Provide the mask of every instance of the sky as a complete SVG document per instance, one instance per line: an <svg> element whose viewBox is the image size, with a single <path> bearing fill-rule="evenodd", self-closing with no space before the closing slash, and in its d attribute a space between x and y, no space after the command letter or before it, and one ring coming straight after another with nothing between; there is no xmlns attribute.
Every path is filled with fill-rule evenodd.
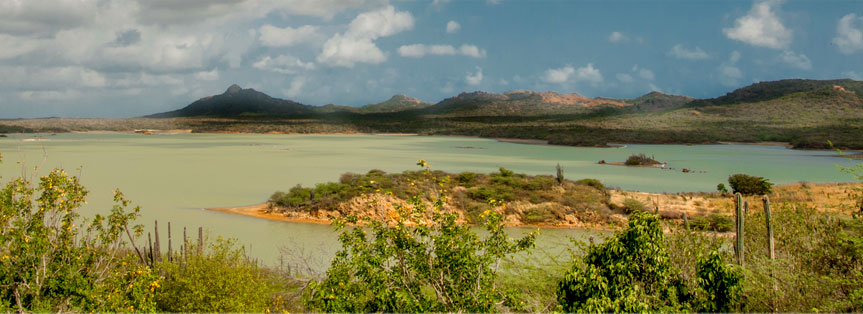
<svg viewBox="0 0 863 314"><path fill-rule="evenodd" d="M132 117L178 109L204 96L222 93L231 83L313 106L332 104L357 106L384 101L395 94L403 94L434 103L466 91L502 92L521 89L581 94L590 97L635 98L652 90L709 99L755 82L792 78L824 79L845 78L863 80L863 1L779 1L691 1L435 0L431 1L365 0L0 0L0 118L67 117Z"/></svg>

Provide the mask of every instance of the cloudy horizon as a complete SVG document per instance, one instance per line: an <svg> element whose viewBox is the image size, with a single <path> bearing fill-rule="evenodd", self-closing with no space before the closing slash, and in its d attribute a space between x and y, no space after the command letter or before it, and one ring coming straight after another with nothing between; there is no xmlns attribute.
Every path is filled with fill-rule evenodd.
<svg viewBox="0 0 863 314"><path fill-rule="evenodd" d="M332 104L358 106L383 101L399 93L434 103L464 91L502 92L521 89L580 94L591 97L632 98L654 91L704 98L715 97L754 82L792 78L823 79L846 78L863 80L863 3L850 1L788 1L774 0L707 2L667 1L623 2L489 0L483 1L291 0L0 0L0 118L60 116L67 117L132 117L177 109L204 96L222 93L231 83L313 106Z"/></svg>

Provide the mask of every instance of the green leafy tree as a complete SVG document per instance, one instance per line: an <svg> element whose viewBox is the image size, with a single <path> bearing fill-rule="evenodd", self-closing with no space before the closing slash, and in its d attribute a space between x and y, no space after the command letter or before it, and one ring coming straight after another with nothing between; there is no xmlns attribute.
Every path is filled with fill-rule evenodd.
<svg viewBox="0 0 863 314"><path fill-rule="evenodd" d="M456 214L442 212L443 198L439 196L428 206L418 195L409 200L409 206L397 206L397 216L390 222L372 219L360 220L354 216L334 221L342 246L323 280L311 284L305 304L311 309L328 312L491 312L498 311L500 305L518 309L521 304L514 293L496 285L498 265L502 258L534 247L536 232L517 240L510 239L504 231L502 214L489 210L483 214L486 236L482 238L470 230L469 226L458 223ZM361 222L369 226L350 228L346 225ZM427 167L422 160L418 165Z"/></svg>
<svg viewBox="0 0 863 314"><path fill-rule="evenodd" d="M699 261L697 266L699 279L697 287L688 285L682 280L679 269L673 265L663 239L663 233L658 215L637 211L630 215L628 228L621 230L601 244L591 244L586 255L575 263L558 284L557 300L564 312L656 312L721 311L729 309L738 300L739 276L725 264L716 252ZM716 295L708 298L709 293Z"/></svg>
<svg viewBox="0 0 863 314"><path fill-rule="evenodd" d="M703 290L703 294L706 299L701 304L700 312L730 312L734 310L739 302L741 287L742 277L737 270L723 260L722 256L716 251L712 251L705 257L699 257L697 266L698 284Z"/></svg>
<svg viewBox="0 0 863 314"><path fill-rule="evenodd" d="M129 225L140 215L138 206L127 212L128 202L119 191L115 191L115 205L108 216L97 215L89 220L79 217L78 211L85 202L87 191L75 176L70 176L63 170L55 169L41 178L36 186L21 177L7 182L0 192L0 310L11 311L155 311L153 296L160 277L145 268L140 268L123 249L123 239L129 231ZM140 234L141 226L132 226L136 234Z"/></svg>
<svg viewBox="0 0 863 314"><path fill-rule="evenodd" d="M773 183L762 177L746 175L747 174L735 174L728 177L728 182L734 193L740 193L744 195L763 195L770 194L772 191Z"/></svg>

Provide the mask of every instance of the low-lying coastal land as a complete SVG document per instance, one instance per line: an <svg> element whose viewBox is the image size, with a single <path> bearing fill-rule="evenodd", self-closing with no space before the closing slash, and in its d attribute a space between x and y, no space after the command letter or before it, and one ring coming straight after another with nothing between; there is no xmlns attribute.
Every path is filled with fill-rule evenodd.
<svg viewBox="0 0 863 314"><path fill-rule="evenodd" d="M231 86L223 94L205 97L183 108L174 111L127 119L98 119L56 118L0 120L0 133L161 130L189 130L196 133L328 134L379 133L474 136L505 139L522 143L585 146L607 146L613 143L677 144L754 143L779 143L802 149L863 149L863 82L848 79L832 80L813 80L792 79L757 83L731 91L726 95L710 99L700 99L654 92L632 99L589 98L578 95L518 90L500 94L481 92L462 93L433 104L399 94L386 101L361 107L335 106L311 106L272 97L252 89Z"/></svg>
<svg viewBox="0 0 863 314"><path fill-rule="evenodd" d="M652 193L607 189L599 180L585 179L574 181L546 176L529 176L502 169L499 173L479 174L470 172L452 173L425 171L408 171L398 174L389 174L375 169L365 174L345 173L339 182L324 183L308 188L297 186L286 192L276 192L267 202L246 206L206 209L220 212L280 221L327 224L337 218L349 215L387 221L397 218L400 206L408 206L407 198L417 195L427 195L423 200L429 204L438 198L445 197L442 211L457 213L460 224L475 224L481 212L497 209L504 218L503 224L510 226L555 227L612 230L626 224L629 213L645 211L657 214L663 219L679 224L708 219L731 221L734 215L734 199L728 192L671 193ZM775 204L813 207L824 213L847 215L860 211L853 197L863 183L813 184L804 182L778 186L768 195ZM761 196L748 196L744 199L752 205L752 210L760 210ZM721 232L731 231L722 227Z"/></svg>

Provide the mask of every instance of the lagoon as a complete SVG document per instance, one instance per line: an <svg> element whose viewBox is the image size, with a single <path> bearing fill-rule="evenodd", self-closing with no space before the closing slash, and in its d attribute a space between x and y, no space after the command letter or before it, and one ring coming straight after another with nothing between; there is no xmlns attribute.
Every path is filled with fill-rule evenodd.
<svg viewBox="0 0 863 314"><path fill-rule="evenodd" d="M307 186L338 179L343 172L365 172L374 169L396 172L417 169L416 160L426 159L435 170L493 172L501 166L521 173L554 175L556 163L562 166L568 179L597 178L611 187L649 192L685 192L712 191L731 174L742 173L763 176L778 184L795 183L801 181L816 183L852 181L851 177L836 170L836 165L851 165L849 160L833 157L836 152L793 150L778 146L738 145L631 145L611 148L594 148L519 144L472 137L356 135L184 134L147 135L123 133L70 133L51 136L46 134L10 134L8 138L0 138L0 152L4 156L0 174L5 181L21 175L43 175L56 166L78 175L90 192L83 214L105 213L111 208L112 189L119 188L133 204L142 206L141 222L150 227L156 219L162 228L171 221L175 238L188 226L190 237L198 226L203 226L210 236L233 237L250 249L251 255L271 265L279 263L282 248L289 248L288 262L295 262L296 256L305 255L317 270L326 265L338 246L335 233L326 225L271 221L204 210L202 208L248 205L263 202L273 192L301 184ZM558 251L571 237L582 238L588 234L584 229L542 229L538 244L540 248ZM600 165L597 160L622 161L634 153L644 153L668 164L674 170ZM533 230L529 228L510 228L514 234ZM691 173L682 173L683 168L693 169Z"/></svg>

